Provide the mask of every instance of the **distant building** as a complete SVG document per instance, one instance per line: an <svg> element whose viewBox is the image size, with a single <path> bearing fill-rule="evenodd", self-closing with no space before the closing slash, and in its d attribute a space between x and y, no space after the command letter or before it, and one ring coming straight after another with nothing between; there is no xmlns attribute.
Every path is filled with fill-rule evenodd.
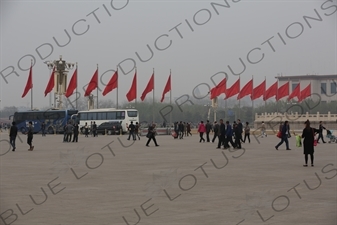
<svg viewBox="0 0 337 225"><path fill-rule="evenodd" d="M311 83L311 99L315 101L321 100L322 102L326 102L328 103L333 102L337 102L337 75L298 75L294 76L279 76L275 77L278 81L278 85L279 87L289 81L290 84L289 89L289 93L290 95L295 88L300 82L300 87L302 91L306 87Z"/></svg>

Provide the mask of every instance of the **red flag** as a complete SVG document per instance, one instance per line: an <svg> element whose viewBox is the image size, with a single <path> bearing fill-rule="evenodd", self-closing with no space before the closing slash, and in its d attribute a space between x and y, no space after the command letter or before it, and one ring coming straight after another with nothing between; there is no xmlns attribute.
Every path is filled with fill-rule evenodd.
<svg viewBox="0 0 337 225"><path fill-rule="evenodd" d="M102 96L104 96L110 92L114 89L118 87L118 71L116 71L112 77L109 82L106 86L102 94L104 95Z"/></svg>
<svg viewBox="0 0 337 225"><path fill-rule="evenodd" d="M163 91L161 102L163 102L165 94L170 91L171 91L171 74L170 74L167 82L165 87Z"/></svg>
<svg viewBox="0 0 337 225"><path fill-rule="evenodd" d="M75 89L76 91L77 85L77 67L76 70L75 70L71 79L68 85L68 87L66 91L65 97L69 98L73 93Z"/></svg>
<svg viewBox="0 0 337 225"><path fill-rule="evenodd" d="M280 87L279 88L277 92L276 99L277 101L282 98L288 95L289 95L289 82L286 83Z"/></svg>
<svg viewBox="0 0 337 225"><path fill-rule="evenodd" d="M253 79L251 79L241 90L238 96L237 97L238 100L250 94L252 94L253 88Z"/></svg>
<svg viewBox="0 0 337 225"><path fill-rule="evenodd" d="M226 90L226 95L225 99L227 99L239 93L240 91L240 77L231 87Z"/></svg>
<svg viewBox="0 0 337 225"><path fill-rule="evenodd" d="M311 96L311 82L308 86L301 91L300 97L299 101L301 101L305 99L306 98Z"/></svg>
<svg viewBox="0 0 337 225"><path fill-rule="evenodd" d="M31 64L29 75L24 91L22 95L22 98L24 98L28 92L29 90L33 88L32 77L32 66Z"/></svg>
<svg viewBox="0 0 337 225"><path fill-rule="evenodd" d="M289 96L288 99L288 101L295 97L299 98L297 99L300 100L301 98L300 93L301 95L300 87L300 83L297 84L299 85L297 85Z"/></svg>
<svg viewBox="0 0 337 225"><path fill-rule="evenodd" d="M137 72L135 72L131 87L130 88L129 92L126 95L126 96L129 102L137 98L137 84L136 81L137 83L136 79L137 81L136 75L137 77Z"/></svg>
<svg viewBox="0 0 337 225"><path fill-rule="evenodd" d="M144 101L146 95L154 89L154 73L153 73L147 85L140 98L141 98L142 101Z"/></svg>
<svg viewBox="0 0 337 225"><path fill-rule="evenodd" d="M89 96L93 90L97 88L98 86L98 70L97 68L92 78L89 83L85 92L84 96Z"/></svg>
<svg viewBox="0 0 337 225"><path fill-rule="evenodd" d="M262 83L253 89L253 92L251 96L251 100L254 100L259 98L264 95L266 87L266 81L265 79Z"/></svg>
<svg viewBox="0 0 337 225"><path fill-rule="evenodd" d="M210 99L215 99L213 98L217 97L223 93L226 93L226 78L224 78L216 87L212 88L210 92L211 94Z"/></svg>
<svg viewBox="0 0 337 225"><path fill-rule="evenodd" d="M55 83L54 78L55 67L54 67L48 83L44 93L45 93L45 98L46 96L46 95L52 91L54 87L54 81Z"/></svg>
<svg viewBox="0 0 337 225"><path fill-rule="evenodd" d="M265 93L263 99L265 101L272 97L277 95L278 86L278 82L276 81L273 85L268 88Z"/></svg>

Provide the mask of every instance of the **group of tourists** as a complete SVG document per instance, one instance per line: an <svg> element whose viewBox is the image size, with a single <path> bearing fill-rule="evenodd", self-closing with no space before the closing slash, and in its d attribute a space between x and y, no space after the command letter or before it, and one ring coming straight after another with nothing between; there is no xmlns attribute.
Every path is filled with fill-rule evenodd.
<svg viewBox="0 0 337 225"><path fill-rule="evenodd" d="M175 122L174 125L174 134L173 134L175 139L183 139L183 137L192 136L191 129L191 123L185 122L179 121L181 122Z"/></svg>
<svg viewBox="0 0 337 225"><path fill-rule="evenodd" d="M134 125L132 120L129 126L128 124L127 130L128 128L129 136L127 140L130 140L131 136L133 140L136 140L137 137L139 141L140 140L139 129L140 131L140 126L138 122L136 122L136 125L135 123Z"/></svg>
<svg viewBox="0 0 337 225"><path fill-rule="evenodd" d="M217 148L220 149L222 145L224 149L230 148L229 143L234 148L241 149L241 143L245 143L246 138L250 144L250 127L248 122L246 122L244 127L243 125L240 119L230 124L229 120L224 123L223 119L219 119L219 125L216 120L213 125L207 120L205 125L203 121L201 121L198 127L198 132L200 137L199 142L215 142L216 139L218 139L218 144ZM211 141L210 137L210 133L213 133L213 137ZM206 141L204 138L204 134L206 134ZM244 139L241 137L244 132Z"/></svg>

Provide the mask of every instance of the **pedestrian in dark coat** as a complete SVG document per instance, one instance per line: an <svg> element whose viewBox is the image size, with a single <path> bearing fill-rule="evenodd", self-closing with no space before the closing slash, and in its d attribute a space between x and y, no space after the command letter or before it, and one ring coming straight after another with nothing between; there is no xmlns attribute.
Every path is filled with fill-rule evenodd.
<svg viewBox="0 0 337 225"><path fill-rule="evenodd" d="M71 142L78 142L79 128L78 123L75 123L74 128L73 141Z"/></svg>
<svg viewBox="0 0 337 225"><path fill-rule="evenodd" d="M217 124L217 121L215 121L213 127L213 134L214 132L212 142L213 144L217 136L218 138L219 136L219 132L220 134L219 129L219 124Z"/></svg>
<svg viewBox="0 0 337 225"><path fill-rule="evenodd" d="M319 123L319 129L318 129L319 131L318 136L317 143L319 143L319 140L322 139L322 142L325 143L327 142L324 141L323 134L323 129L327 130L326 129L323 125L321 120Z"/></svg>
<svg viewBox="0 0 337 225"><path fill-rule="evenodd" d="M286 150L292 150L289 147L289 140L288 142L289 130L288 121L285 121L282 127L281 136L281 140L275 147L276 150L278 150L278 147L283 144L284 141L286 144Z"/></svg>
<svg viewBox="0 0 337 225"><path fill-rule="evenodd" d="M149 147L149 144L152 139L155 144L155 146L159 146L156 141L155 134L156 134L156 130L155 129L156 125L153 123L148 129L148 135L147 133L148 140L146 144L147 147Z"/></svg>
<svg viewBox="0 0 337 225"><path fill-rule="evenodd" d="M225 143L226 128L224 122L223 124L223 119L220 119L220 122L218 134L218 144L217 148L220 149L222 144L223 146Z"/></svg>
<svg viewBox="0 0 337 225"><path fill-rule="evenodd" d="M226 121L226 134L225 139L226 137L226 142L224 144L225 148L229 148L229 144L227 143L231 143L232 147L234 148L236 147L235 143L234 143L232 138L233 136L233 131L231 125L230 126L229 121Z"/></svg>
<svg viewBox="0 0 337 225"><path fill-rule="evenodd" d="M12 151L15 151L16 147L15 142L17 135L18 129L16 125L16 122L12 122L12 127L11 125L9 134L10 142L10 143L13 148Z"/></svg>
<svg viewBox="0 0 337 225"><path fill-rule="evenodd" d="M210 138L209 135L212 130L212 126L209 121L208 119L205 126L206 130L206 141L209 142L210 142Z"/></svg>
<svg viewBox="0 0 337 225"><path fill-rule="evenodd" d="M309 120L308 119L305 123L305 128L303 129L302 136L300 137L304 138L303 145L303 153L305 156L305 164L302 166L307 167L308 165L308 155L310 155L311 161L311 165L313 168L314 164L314 138L317 132L318 134L319 132L319 130L314 128L312 128L311 129Z"/></svg>

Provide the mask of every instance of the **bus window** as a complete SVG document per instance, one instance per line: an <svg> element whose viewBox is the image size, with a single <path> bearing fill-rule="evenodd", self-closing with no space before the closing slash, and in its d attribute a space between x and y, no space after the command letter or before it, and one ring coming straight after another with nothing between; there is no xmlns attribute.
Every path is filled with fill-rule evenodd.
<svg viewBox="0 0 337 225"><path fill-rule="evenodd" d="M86 119L91 120L96 120L97 119L96 114L96 112L89 112L88 114L88 118Z"/></svg>
<svg viewBox="0 0 337 225"><path fill-rule="evenodd" d="M137 113L138 115L137 111L127 111L128 117L137 117Z"/></svg>
<svg viewBox="0 0 337 225"><path fill-rule="evenodd" d="M125 119L125 111L117 111L119 112L115 112L117 113L116 118L117 119Z"/></svg>
<svg viewBox="0 0 337 225"><path fill-rule="evenodd" d="M97 120L106 120L107 119L106 114L106 112L97 112Z"/></svg>
<svg viewBox="0 0 337 225"><path fill-rule="evenodd" d="M107 112L107 120L116 120L116 112Z"/></svg>

